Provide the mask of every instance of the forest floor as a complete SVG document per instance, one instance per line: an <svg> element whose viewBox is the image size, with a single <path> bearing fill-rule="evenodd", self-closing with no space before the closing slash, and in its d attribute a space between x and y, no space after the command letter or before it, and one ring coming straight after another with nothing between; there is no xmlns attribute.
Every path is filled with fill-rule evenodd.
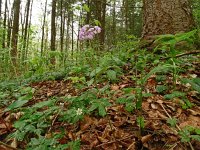
<svg viewBox="0 0 200 150"><path fill-rule="evenodd" d="M50 144L52 142L42 143L33 140L28 144L31 138L36 138L39 134L46 139L51 139L56 135L60 135L54 142L55 145L58 144L63 145L73 141L79 140L80 148L82 150L96 149L97 150L184 150L190 149L195 150L200 150L200 100L199 93L191 88L191 84L183 84L180 82L176 82L176 91L184 92L184 94L176 92L172 94L173 83L172 74L167 74L164 81L158 79L155 74L149 77L143 89L147 94L143 97L141 109L136 109L132 110L133 105L129 102L122 102L128 99L134 102L132 95L136 94L133 88L136 87L136 82L131 79L132 73L128 69L125 74L121 76L119 81L114 83L107 81L90 85L86 87L77 89L76 84L70 80L51 80L27 83L26 87L31 87L34 91L29 100L22 104L18 102L11 106L7 107L2 105L0 109L0 150L19 149L25 149L27 145L31 146L44 144L48 145L48 149L56 149L54 145ZM92 109L90 113L84 113L84 109L79 109L75 111L71 111L71 114L65 112L71 103L64 98L79 97L88 91L94 92L100 104L102 99L108 99L109 104L106 108L106 115L102 107ZM199 66L197 65L195 70L178 75L184 78L200 78ZM157 85L167 84L170 88L163 92L158 92ZM74 112L81 117L74 121L70 115L76 116ZM14 137L6 138L10 133L16 133ZM7 98L15 100L14 96L7 94ZM81 101L92 96L86 96L76 101ZM33 133L41 127L42 132L37 133ZM22 136L20 125L26 134ZM8 89L1 93L1 99ZM37 111L31 112L33 108ZM15 120L19 122L14 125ZM24 95L21 91L22 99ZM70 122L65 121L64 117ZM97 91L91 91L96 88ZM73 144L74 148L70 149L77 149ZM26 121L26 125L22 124ZM26 114L26 117L21 117ZM50 98L53 102L49 101ZM26 127L31 124L32 126ZM80 105L81 103L76 102ZM42 118L44 116L47 118Z"/></svg>

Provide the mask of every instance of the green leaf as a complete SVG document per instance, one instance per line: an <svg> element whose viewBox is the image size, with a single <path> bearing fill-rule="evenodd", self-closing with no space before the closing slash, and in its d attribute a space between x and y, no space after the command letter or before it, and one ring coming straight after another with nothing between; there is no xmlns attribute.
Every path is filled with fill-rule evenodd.
<svg viewBox="0 0 200 150"><path fill-rule="evenodd" d="M190 132L186 129L184 128L183 130L179 131L180 136L181 138L181 142L190 142Z"/></svg>
<svg viewBox="0 0 200 150"><path fill-rule="evenodd" d="M163 64L165 65L160 65L154 68L143 78L142 83L143 84L145 84L149 77L154 74L158 72L163 72L170 71L168 70L174 68L174 66L169 64Z"/></svg>
<svg viewBox="0 0 200 150"><path fill-rule="evenodd" d="M156 91L159 93L161 93L167 90L168 89L167 86L161 85L157 85L156 87Z"/></svg>
<svg viewBox="0 0 200 150"><path fill-rule="evenodd" d="M87 85L90 86L94 83L94 78L90 79L92 80L87 81Z"/></svg>
<svg viewBox="0 0 200 150"><path fill-rule="evenodd" d="M117 73L113 70L107 70L107 74L108 80L109 78L112 82L113 81L117 79Z"/></svg>
<svg viewBox="0 0 200 150"><path fill-rule="evenodd" d="M126 111L131 112L134 110L136 106L135 105L133 102L128 102L130 103L126 103L125 108Z"/></svg>
<svg viewBox="0 0 200 150"><path fill-rule="evenodd" d="M177 123L177 119L175 118L168 118L167 121L168 124L169 122L170 126L175 127Z"/></svg>
<svg viewBox="0 0 200 150"><path fill-rule="evenodd" d="M90 77L93 77L99 75L103 72L104 69L100 67L95 68L90 74Z"/></svg>
<svg viewBox="0 0 200 150"><path fill-rule="evenodd" d="M177 91L174 91L170 94L168 94L164 95L164 98L167 99L172 99L176 97L184 97L185 95L185 93Z"/></svg>
<svg viewBox="0 0 200 150"><path fill-rule="evenodd" d="M126 94L132 93L134 90L134 88L124 88L122 89L125 93Z"/></svg>
<svg viewBox="0 0 200 150"><path fill-rule="evenodd" d="M87 11L85 12L90 12L90 7L89 9L88 5L84 4L83 6L83 10Z"/></svg>
<svg viewBox="0 0 200 150"><path fill-rule="evenodd" d="M103 117L107 114L106 111L105 107L103 105L99 105L98 107L99 115Z"/></svg>
<svg viewBox="0 0 200 150"><path fill-rule="evenodd" d="M149 97L153 96L153 94L151 93L142 93L142 97L148 98Z"/></svg>
<svg viewBox="0 0 200 150"><path fill-rule="evenodd" d="M96 99L92 101L91 102L92 105L91 106L89 109L89 112L91 112L95 110L98 110L98 114L103 117L104 116L106 115L106 107L111 105L108 100L109 99L103 98L99 99Z"/></svg>
<svg viewBox="0 0 200 150"><path fill-rule="evenodd" d="M32 99L32 94L28 94L23 96L22 96L18 98L19 102L21 99L21 101L28 100Z"/></svg>
<svg viewBox="0 0 200 150"><path fill-rule="evenodd" d="M99 20L94 20L95 25L100 26L101 26L101 24Z"/></svg>
<svg viewBox="0 0 200 150"><path fill-rule="evenodd" d="M198 135L191 135L191 137L193 140L200 141L200 136Z"/></svg>
<svg viewBox="0 0 200 150"><path fill-rule="evenodd" d="M8 111L21 107L29 101L30 100L18 100L14 102L7 107L4 111Z"/></svg>
<svg viewBox="0 0 200 150"><path fill-rule="evenodd" d="M89 108L89 112L91 112L98 108L98 104L96 103L92 103L91 107Z"/></svg>
<svg viewBox="0 0 200 150"><path fill-rule="evenodd" d="M75 140L77 141L73 141L68 143L67 144L71 150L80 150L80 143L81 145L80 140Z"/></svg>
<svg viewBox="0 0 200 150"><path fill-rule="evenodd" d="M199 94L200 92L200 78L195 78L190 80L190 79L185 78L183 79L182 80L183 83L187 83L191 84L192 88L198 92Z"/></svg>
<svg viewBox="0 0 200 150"><path fill-rule="evenodd" d="M142 130L144 127L144 117L143 116L139 116L138 118L137 116L137 124Z"/></svg>
<svg viewBox="0 0 200 150"><path fill-rule="evenodd" d="M199 134L200 136L200 128L196 128L195 130L196 134Z"/></svg>
<svg viewBox="0 0 200 150"><path fill-rule="evenodd" d="M31 107L33 108L41 108L45 106L49 106L53 104L55 102L52 100L47 100L49 101L44 101L37 103L36 104Z"/></svg>

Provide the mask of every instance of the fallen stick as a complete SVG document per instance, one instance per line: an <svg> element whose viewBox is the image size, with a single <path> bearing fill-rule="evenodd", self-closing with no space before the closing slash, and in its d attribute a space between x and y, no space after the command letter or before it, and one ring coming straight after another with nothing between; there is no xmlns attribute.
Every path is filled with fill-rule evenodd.
<svg viewBox="0 0 200 150"><path fill-rule="evenodd" d="M191 51L184 53L176 55L175 58L182 57L183 56L192 54L196 54L200 53L200 50L194 50L192 51ZM172 57L163 57L165 58L161 58L161 60L165 60L170 58Z"/></svg>

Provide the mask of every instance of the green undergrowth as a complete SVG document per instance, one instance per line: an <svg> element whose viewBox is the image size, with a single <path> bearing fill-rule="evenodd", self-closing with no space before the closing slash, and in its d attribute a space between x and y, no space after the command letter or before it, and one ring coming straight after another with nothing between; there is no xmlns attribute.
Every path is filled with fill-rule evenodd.
<svg viewBox="0 0 200 150"><path fill-rule="evenodd" d="M200 93L200 77L194 77L195 67L193 63L199 61L195 55L187 55L179 58L175 56L185 52L176 49L177 42L185 41L189 45L193 44L195 31L189 32L190 33L174 35L176 36L168 35L161 36L154 42L158 45L153 52L145 49L137 49L137 40L130 40L126 43L119 43L116 47L109 51L101 54L89 49L84 51L81 56L78 56L77 62L73 64L66 64L65 69L58 69L51 72L40 73L34 72L27 72L23 77L7 81L0 82L0 107L5 109L3 113L19 113L20 118L13 123L14 130L6 137L6 141L13 139L23 143L21 148L30 149L67 149L80 150L81 141L79 139L61 145L58 140L65 136L63 132L55 133L51 131L52 127L52 123L56 120L60 122L65 122L71 124L75 124L82 120L85 115L90 115L99 118L107 116L107 108L113 105L110 100L115 93L111 89L111 85L123 83L124 77L129 78L134 85L122 89L123 95L117 98L116 103L124 105L125 110L131 113L137 110L142 112L142 101L146 98L158 94L162 95L166 101L176 98L181 98L180 104L183 109L187 109L191 108L195 105L188 98L188 92L195 91L198 97ZM60 96L53 96L44 101L38 101L34 102L34 94L36 90L29 84L50 80L61 80L70 82L74 88L82 91L75 95ZM183 130L179 133L182 142L188 142L192 140L199 140L200 136L199 129L190 127ZM157 83L156 88L156 92L152 93L147 91L146 87L148 80L154 76ZM140 115L137 118L137 123L142 131L144 127L144 116ZM173 127L177 122L176 118L166 121ZM190 85L187 89L180 88L179 84L184 85ZM51 133L51 136L47 138L48 133Z"/></svg>

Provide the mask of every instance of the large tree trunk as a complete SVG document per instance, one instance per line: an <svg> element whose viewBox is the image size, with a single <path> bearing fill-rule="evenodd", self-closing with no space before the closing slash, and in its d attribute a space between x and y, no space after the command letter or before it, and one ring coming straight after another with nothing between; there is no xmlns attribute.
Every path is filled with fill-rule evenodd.
<svg viewBox="0 0 200 150"><path fill-rule="evenodd" d="M19 22L20 6L20 2L22 1L18 0L15 0L14 3L14 19L13 23L12 38L12 42L11 40L12 45L11 54L12 62L15 67L17 67L17 50L18 38Z"/></svg>
<svg viewBox="0 0 200 150"><path fill-rule="evenodd" d="M146 38L150 37L154 35L167 34L175 34L181 32L186 32L190 30L194 27L194 21L192 15L192 10L191 10L189 0L143 0L143 27L142 38Z"/></svg>

